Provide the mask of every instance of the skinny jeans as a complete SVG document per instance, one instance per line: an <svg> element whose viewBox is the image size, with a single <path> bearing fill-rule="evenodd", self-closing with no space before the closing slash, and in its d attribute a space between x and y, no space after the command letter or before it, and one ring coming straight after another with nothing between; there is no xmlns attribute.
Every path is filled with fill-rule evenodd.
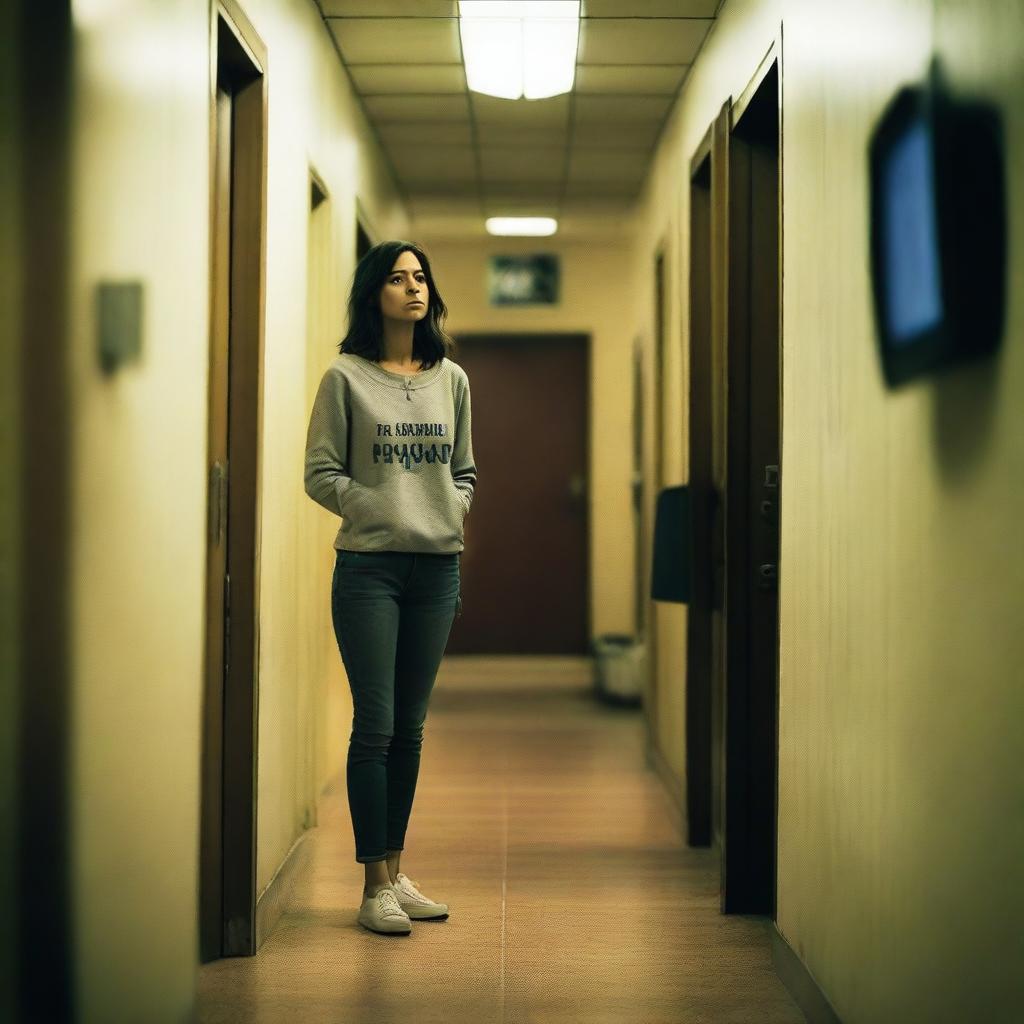
<svg viewBox="0 0 1024 1024"><path fill-rule="evenodd" d="M429 700L454 619L461 612L460 553L437 553L337 550L331 597L333 626L352 695L354 713L347 757L347 790L355 842L355 860L361 863L385 860L388 851L403 849L419 772L423 732Z"/></svg>

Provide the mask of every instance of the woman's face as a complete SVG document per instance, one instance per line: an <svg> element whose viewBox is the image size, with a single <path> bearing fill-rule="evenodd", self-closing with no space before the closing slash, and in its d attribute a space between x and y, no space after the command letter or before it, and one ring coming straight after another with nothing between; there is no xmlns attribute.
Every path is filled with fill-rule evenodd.
<svg viewBox="0 0 1024 1024"><path fill-rule="evenodd" d="M388 319L411 322L423 319L427 314L429 291L424 273L417 257L409 250L400 253L380 292L380 304L382 316Z"/></svg>

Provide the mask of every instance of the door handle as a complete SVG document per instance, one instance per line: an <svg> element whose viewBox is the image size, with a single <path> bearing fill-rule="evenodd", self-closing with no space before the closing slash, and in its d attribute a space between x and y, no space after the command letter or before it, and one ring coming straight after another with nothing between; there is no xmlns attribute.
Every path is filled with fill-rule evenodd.
<svg viewBox="0 0 1024 1024"><path fill-rule="evenodd" d="M210 467L208 501L208 537L210 545L217 545L221 541L226 523L227 485L226 467L218 461Z"/></svg>
<svg viewBox="0 0 1024 1024"><path fill-rule="evenodd" d="M581 499L586 494L586 485L584 475L578 472L570 476L568 487L569 496L575 500Z"/></svg>

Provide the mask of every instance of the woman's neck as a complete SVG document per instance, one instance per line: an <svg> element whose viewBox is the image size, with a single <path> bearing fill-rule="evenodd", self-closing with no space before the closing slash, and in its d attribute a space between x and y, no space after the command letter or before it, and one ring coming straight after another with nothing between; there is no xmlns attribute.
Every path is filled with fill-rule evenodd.
<svg viewBox="0 0 1024 1024"><path fill-rule="evenodd" d="M414 332L415 322L402 322L385 320L383 326L383 361L399 365L412 365L414 361L413 350Z"/></svg>

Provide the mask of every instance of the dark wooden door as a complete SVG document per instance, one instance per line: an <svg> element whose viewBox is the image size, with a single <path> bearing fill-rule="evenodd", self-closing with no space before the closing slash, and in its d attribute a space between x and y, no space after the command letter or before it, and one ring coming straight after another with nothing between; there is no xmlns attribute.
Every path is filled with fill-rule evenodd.
<svg viewBox="0 0 1024 1024"><path fill-rule="evenodd" d="M462 613L453 626L447 649L450 654L583 654L589 651L589 338L584 335L461 335L453 359L465 369L471 385L474 453L478 472L476 494L466 522L462 570Z"/></svg>
<svg viewBox="0 0 1024 1024"><path fill-rule="evenodd" d="M777 63L772 62L735 107L729 154L729 246L726 543L726 796L723 862L723 909L727 912L774 914L777 822L778 597L780 482L780 261L779 80Z"/></svg>
<svg viewBox="0 0 1024 1024"><path fill-rule="evenodd" d="M712 784L711 735L713 566L711 537L713 516L712 435L712 333L711 329L712 223L711 129L695 158L690 184L689 445L689 478L691 518L690 551L691 591L687 617L686 735L688 845L710 846L712 834Z"/></svg>
<svg viewBox="0 0 1024 1024"><path fill-rule="evenodd" d="M266 49L235 0L218 0L211 8L211 245L210 366L208 404L208 497L205 689L202 731L202 780L199 895L201 960L255 953L256 785L256 715L258 680L259 507L258 497L264 321L264 282L267 108Z"/></svg>

